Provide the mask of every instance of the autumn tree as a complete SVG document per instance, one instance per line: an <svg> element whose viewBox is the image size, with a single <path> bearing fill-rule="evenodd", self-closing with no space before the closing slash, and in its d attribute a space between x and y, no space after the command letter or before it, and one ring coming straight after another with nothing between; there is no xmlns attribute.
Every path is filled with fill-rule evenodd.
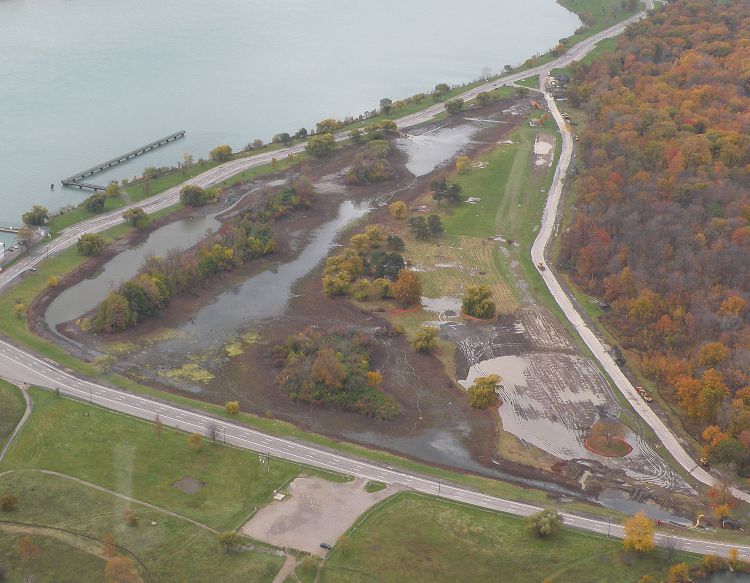
<svg viewBox="0 0 750 583"><path fill-rule="evenodd" d="M334 351L330 347L325 347L318 351L317 356L313 362L310 371L310 375L314 381L322 383L328 388L337 389L341 387L343 382L346 377L346 370L344 366L337 357Z"/></svg>
<svg viewBox="0 0 750 583"><path fill-rule="evenodd" d="M399 273L395 283L393 293L398 304L403 307L407 307L421 303L422 287L418 274L407 269L402 269Z"/></svg>
<svg viewBox="0 0 750 583"><path fill-rule="evenodd" d="M654 524L652 520L646 516L645 512L641 511L633 516L625 519L624 524L625 535L623 539L623 547L627 550L642 553L650 552L655 547L654 532Z"/></svg>
<svg viewBox="0 0 750 583"><path fill-rule="evenodd" d="M456 159L455 166L457 173L462 174L466 172L470 168L471 160L468 156L462 155Z"/></svg>
<svg viewBox="0 0 750 583"><path fill-rule="evenodd" d="M14 304L13 311L17 319L22 319L25 317L26 311L26 305L20 302L18 302Z"/></svg>
<svg viewBox="0 0 750 583"><path fill-rule="evenodd" d="M59 280L57 276L51 274L48 278L48 286L51 287L55 287L59 284Z"/></svg>
<svg viewBox="0 0 750 583"><path fill-rule="evenodd" d="M560 514L550 509L546 509L531 515L526 518L526 526L528 531L534 536L538 538L548 538L552 536L560 530L563 522Z"/></svg>
<svg viewBox="0 0 750 583"><path fill-rule="evenodd" d="M669 571L668 576L667 583L690 583L689 568L687 564L683 562L672 566Z"/></svg>
<svg viewBox="0 0 750 583"><path fill-rule="evenodd" d="M227 161L231 158L232 154L232 148L228 145L220 145L213 149L209 152L209 156L212 161L221 162Z"/></svg>
<svg viewBox="0 0 750 583"><path fill-rule="evenodd" d="M389 209L391 216L399 220L405 218L408 209L406 203L402 201L395 201L389 205Z"/></svg>
<svg viewBox="0 0 750 583"><path fill-rule="evenodd" d="M240 410L240 406L239 401L228 401L225 403L225 407L228 414L233 415L237 415Z"/></svg>
<svg viewBox="0 0 750 583"><path fill-rule="evenodd" d="M201 449L202 437L201 433L194 432L189 435L188 440L188 444L193 450L198 451Z"/></svg>
<svg viewBox="0 0 750 583"><path fill-rule="evenodd" d="M421 326L417 330L411 343L418 352L432 352L437 346L438 329L430 326Z"/></svg>
<svg viewBox="0 0 750 583"><path fill-rule="evenodd" d="M499 376L495 374L482 377L477 377L468 389L469 402L472 407L480 409L485 409L497 401L497 391L500 380Z"/></svg>

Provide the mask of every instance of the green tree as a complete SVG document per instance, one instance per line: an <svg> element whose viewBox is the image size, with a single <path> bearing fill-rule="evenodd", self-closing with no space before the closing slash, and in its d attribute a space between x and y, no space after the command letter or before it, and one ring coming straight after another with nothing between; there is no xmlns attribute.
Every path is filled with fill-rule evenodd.
<svg viewBox="0 0 750 583"><path fill-rule="evenodd" d="M46 207L39 205L34 205L31 210L22 215L22 220L24 224L35 226L40 226L45 224L49 219L49 213Z"/></svg>
<svg viewBox="0 0 750 583"><path fill-rule="evenodd" d="M419 277L416 273L406 269L402 269L399 273L396 281L394 285L394 296L398 304L404 307L408 307L412 305L419 304L421 300L422 290L422 286Z"/></svg>
<svg viewBox="0 0 750 583"><path fill-rule="evenodd" d="M438 329L430 326L421 326L416 332L412 342L413 347L419 352L432 352L437 346Z"/></svg>
<svg viewBox="0 0 750 583"><path fill-rule="evenodd" d="M209 156L212 161L221 162L229 160L231 157L233 152L231 147L228 145L220 145L210 151Z"/></svg>
<svg viewBox="0 0 750 583"><path fill-rule="evenodd" d="M323 157L331 153L336 148L336 142L332 133L326 133L325 134L312 136L308 141L305 147L307 152L316 157Z"/></svg>
<svg viewBox="0 0 750 583"><path fill-rule="evenodd" d="M480 409L485 409L495 403L497 399L496 391L501 378L497 375L493 374L483 377L477 377L472 385L468 389L469 402L472 407Z"/></svg>
<svg viewBox="0 0 750 583"><path fill-rule="evenodd" d="M87 198L84 202L84 206L89 212L98 213L103 212L105 206L106 200L106 194L97 192Z"/></svg>
<svg viewBox="0 0 750 583"><path fill-rule="evenodd" d="M489 92L484 91L477 94L476 98L479 105L482 106L486 106L492 103L493 99L492 94Z"/></svg>
<svg viewBox="0 0 750 583"><path fill-rule="evenodd" d="M129 224L137 229L141 230L145 228L149 221L149 218L146 212L140 207L134 207L125 211L122 216Z"/></svg>
<svg viewBox="0 0 750 583"><path fill-rule="evenodd" d="M532 535L538 538L548 538L552 536L560 530L562 526L562 516L555 511L550 509L546 509L531 515L526 518L526 524L527 528Z"/></svg>
<svg viewBox="0 0 750 583"><path fill-rule="evenodd" d="M415 237L420 240L427 240L430 236L430 229L427 220L424 216L409 217L408 222L410 230Z"/></svg>
<svg viewBox="0 0 750 583"><path fill-rule="evenodd" d="M480 286L468 286L462 302L462 309L463 313L469 316L482 319L492 319L495 315L495 303L491 300L492 292L490 288L484 284Z"/></svg>
<svg viewBox="0 0 750 583"><path fill-rule="evenodd" d="M435 236L439 235L443 233L444 229L442 222L439 216L435 214L430 214L427 219L427 225L431 236Z"/></svg>
<svg viewBox="0 0 750 583"><path fill-rule="evenodd" d="M443 99L445 95L450 91L450 87L445 83L440 83L436 85L432 94L434 100L439 101Z"/></svg>
<svg viewBox="0 0 750 583"><path fill-rule="evenodd" d="M180 191L180 200L184 205L189 206L198 207L216 202L219 197L219 192L215 189L210 189L206 190L196 185L189 184L184 186Z"/></svg>
<svg viewBox="0 0 750 583"><path fill-rule="evenodd" d="M331 134L343 127L343 123L337 120L330 118L328 118L321 121L316 124L316 129L318 134Z"/></svg>
<svg viewBox="0 0 750 583"><path fill-rule="evenodd" d="M387 98L382 98L379 103L380 107L380 112L385 115L389 114L393 107L393 103L391 99Z"/></svg>
<svg viewBox="0 0 750 583"><path fill-rule="evenodd" d="M292 138L290 134L285 132L283 132L274 135L272 139L272 143L280 143L287 146L292 143Z"/></svg>
<svg viewBox="0 0 750 583"><path fill-rule="evenodd" d="M465 107L465 103L463 99L458 98L448 101L445 106L446 111L450 114L455 114L463 111Z"/></svg>
<svg viewBox="0 0 750 583"><path fill-rule="evenodd" d="M105 245L104 239L101 235L94 233L87 233L80 236L77 243L78 252L82 255L87 256L96 256L100 255Z"/></svg>
<svg viewBox="0 0 750 583"><path fill-rule="evenodd" d="M97 314L93 319L91 323L91 329L95 332L116 332L124 330L132 326L136 321L127 300L121 293L113 291L108 296L99 306L97 310Z"/></svg>

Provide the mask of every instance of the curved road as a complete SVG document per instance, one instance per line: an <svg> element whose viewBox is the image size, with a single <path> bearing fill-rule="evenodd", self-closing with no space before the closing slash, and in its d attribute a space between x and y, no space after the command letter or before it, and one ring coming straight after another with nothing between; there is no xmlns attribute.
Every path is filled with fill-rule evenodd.
<svg viewBox="0 0 750 583"><path fill-rule="evenodd" d="M109 387L80 378L51 360L39 357L0 339L0 377L45 387L95 405L150 421L158 414L163 424L177 429L205 433L209 424L216 425L220 439L229 444L284 459L341 473L398 485L417 491L476 506L522 516L536 512L541 508L484 494L401 471L317 447L270 435L195 411ZM19 274L43 260L47 254L54 254L74 244L82 233L102 231L123 221L121 215L125 208L71 226L45 248L39 249L0 274L0 291L5 290ZM569 53L543 66L506 76L466 92L460 97L471 100L479 92L493 89L536 74L544 75L552 67L564 66L588 53L599 40L620 34L627 25L643 17L645 13L641 13L576 45ZM544 261L543 252L551 234L562 189L562 180L571 158L572 143L553 101L549 99L551 109L563 131L564 148L543 220L543 228L534 246L535 261ZM202 186L210 186L245 169L270 162L271 158L302 151L305 145L301 145L228 162L186 182ZM674 544L677 548L697 553L714 553L725 557L731 548L737 548L741 557L750 559L750 546L721 543L662 534L656 534L657 544ZM566 525L593 532L623 537L623 527L606 521L572 514L563 514ZM136 205L151 213L177 203L181 184ZM406 127L420 123L443 111L444 105L437 104L425 110L397 120L399 127ZM543 274L548 285L554 286L555 281L547 270ZM665 428L665 443L677 442ZM574 320L576 315L571 305L572 313L566 315ZM602 361L606 367L607 354Z"/></svg>
<svg viewBox="0 0 750 583"><path fill-rule="evenodd" d="M718 480L699 466L687 452L679 440L641 397L615 362L595 333L588 327L579 311L575 308L570 298L565 292L553 270L547 262L545 254L554 232L562 196L564 179L570 164L573 152L573 141L571 131L559 111L554 99L548 92L544 93L550 111L560 129L563 140L562 150L544 211L540 231L532 247L532 260L536 266L542 265L545 269L537 269L555 300L598 361L600 362L616 386L643 420L652 428L657 437L679 464L697 480L703 484L711 486L719 484ZM750 494L737 488L730 488L734 496L750 503Z"/></svg>

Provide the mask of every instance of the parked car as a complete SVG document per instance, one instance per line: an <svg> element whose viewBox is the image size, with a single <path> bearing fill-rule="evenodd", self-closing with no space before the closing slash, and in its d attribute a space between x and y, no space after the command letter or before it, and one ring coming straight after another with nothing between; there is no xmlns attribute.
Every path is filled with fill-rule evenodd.
<svg viewBox="0 0 750 583"><path fill-rule="evenodd" d="M320 547L324 549L329 550L332 548L330 544L323 542L324 543L320 543Z"/></svg>

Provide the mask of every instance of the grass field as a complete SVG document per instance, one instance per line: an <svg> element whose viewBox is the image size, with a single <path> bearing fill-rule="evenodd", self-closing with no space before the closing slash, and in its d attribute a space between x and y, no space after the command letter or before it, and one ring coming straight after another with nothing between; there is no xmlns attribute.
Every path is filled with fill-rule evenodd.
<svg viewBox="0 0 750 583"><path fill-rule="evenodd" d="M144 563L156 583L202 583L206 581L271 581L283 562L283 558L271 555L261 546L256 550L227 554L220 550L213 533L184 520L59 477L35 473L16 472L0 476L0 491L11 490L19 499L17 510L2 517L14 521L60 528L101 540L107 532L112 534L116 543L134 554ZM54 566L58 559L62 570L75 573L76 566L80 565L82 574L94 570L99 572L96 577L75 577L69 581L103 581L101 565L88 566L91 560L75 549L82 539L71 536L62 552L46 556L41 553L38 562ZM128 526L123 519L123 513L127 508L134 513L138 521L137 526ZM35 579L35 583L60 582L55 571L55 577ZM86 541L86 545L96 551L97 544ZM0 542L8 531L0 528Z"/></svg>
<svg viewBox="0 0 750 583"><path fill-rule="evenodd" d="M72 545L52 537L36 534L30 535L23 532L0 527L0 562L8 571L5 581L12 583L22 583L26 576L33 575L35 583L73 583L103 581L104 560L91 552L75 546L75 540ZM33 560L22 560L17 553L18 542L24 536L29 536L39 549L38 557Z"/></svg>
<svg viewBox="0 0 750 583"><path fill-rule="evenodd" d="M25 409L25 403L19 389L13 385L1 379L0 380L0 450L2 448L20 420Z"/></svg>
<svg viewBox="0 0 750 583"><path fill-rule="evenodd" d="M272 458L269 468L260 462L257 454L212 443L205 437L199 451L189 447L186 434L164 428L159 438L151 424L96 408L43 391L31 388L35 404L33 413L0 467L4 469L46 469L60 472L168 509L220 530L233 529L241 525L255 507L270 501L273 491L300 473L302 467ZM205 484L197 493L189 494L171 485L183 477L195 478Z"/></svg>
<svg viewBox="0 0 750 583"><path fill-rule="evenodd" d="M364 581L403 582L501 581L505 583L537 583L543 581L587 583L633 583L647 573L659 580L665 579L669 564L658 551L642 558L621 552L621 542L570 530L561 531L551 540L537 539L528 534L522 519L410 494L402 494L388 500L375 509L350 532L349 550L335 550L324 566L319 580L323 583L347 583ZM680 557L679 560L696 561L690 557Z"/></svg>

